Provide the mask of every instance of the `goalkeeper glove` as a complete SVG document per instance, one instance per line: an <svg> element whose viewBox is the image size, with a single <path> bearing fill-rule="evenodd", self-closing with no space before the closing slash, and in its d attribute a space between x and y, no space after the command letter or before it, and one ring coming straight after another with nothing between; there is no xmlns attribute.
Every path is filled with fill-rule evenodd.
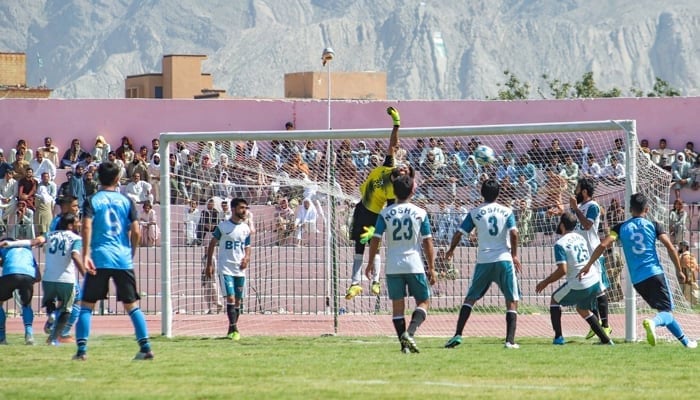
<svg viewBox="0 0 700 400"><path fill-rule="evenodd" d="M394 126L400 126L400 117L399 112L396 108L392 107L387 107L387 112L392 118Z"/></svg>
<svg viewBox="0 0 700 400"><path fill-rule="evenodd" d="M365 232L360 235L360 243L363 244L367 244L373 236L375 232L375 227L373 226L369 226L371 227L364 226L363 228Z"/></svg>

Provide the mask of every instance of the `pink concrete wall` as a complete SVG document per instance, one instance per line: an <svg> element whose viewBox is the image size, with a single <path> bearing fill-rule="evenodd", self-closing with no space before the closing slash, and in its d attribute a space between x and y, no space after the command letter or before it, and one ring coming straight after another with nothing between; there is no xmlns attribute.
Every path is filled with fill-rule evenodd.
<svg viewBox="0 0 700 400"><path fill-rule="evenodd" d="M15 146L17 140L24 137L33 149L42 144L44 136L52 136L63 153L73 137L80 138L86 150L91 150L96 135L104 135L115 149L120 143L119 138L125 135L131 137L137 147L144 144L149 145L151 139L166 131L279 130L283 129L285 121L293 120L298 129L325 129L327 125L327 105L326 101L306 100L151 100L142 99L64 100L0 99L0 147L7 150ZM332 102L332 124L333 129L373 128L386 126L385 107L399 104L402 116L402 125L407 127L576 121L618 119L636 119L639 138L648 138L653 148L661 137L667 138L670 148L683 149L687 140L693 140L700 148L700 97L685 98L628 98L573 100L546 100L511 102L495 101L337 101ZM700 192L683 197L693 201L700 201Z"/></svg>

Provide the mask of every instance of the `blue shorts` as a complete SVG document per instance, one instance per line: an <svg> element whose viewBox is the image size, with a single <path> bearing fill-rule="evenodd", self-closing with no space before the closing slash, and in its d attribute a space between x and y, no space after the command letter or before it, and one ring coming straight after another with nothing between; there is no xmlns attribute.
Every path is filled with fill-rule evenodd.
<svg viewBox="0 0 700 400"><path fill-rule="evenodd" d="M425 301L430 298L430 286L424 273L406 273L402 274L387 274L386 279L389 298L392 300L400 300L405 298L407 294L413 297L417 303Z"/></svg>
<svg viewBox="0 0 700 400"><path fill-rule="evenodd" d="M602 292L600 283L597 283L588 288L582 289L571 289L567 282L565 283L557 289L552 295L553 301L563 306L575 306L580 309L591 310L595 302L598 295Z"/></svg>
<svg viewBox="0 0 700 400"><path fill-rule="evenodd" d="M243 299L245 291L245 284L246 278L243 276L219 275L219 279L220 283L222 292L225 297L233 296L237 299Z"/></svg>
<svg viewBox="0 0 700 400"><path fill-rule="evenodd" d="M517 279L512 261L499 261L490 263L477 263L475 267L472 283L467 293L466 298L472 300L476 300L480 299L485 295L492 283L496 282L507 301L520 301Z"/></svg>

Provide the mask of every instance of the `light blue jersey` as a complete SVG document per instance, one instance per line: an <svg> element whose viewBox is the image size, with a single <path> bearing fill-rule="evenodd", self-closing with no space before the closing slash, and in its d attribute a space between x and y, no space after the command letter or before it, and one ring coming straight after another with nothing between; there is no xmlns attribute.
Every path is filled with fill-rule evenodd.
<svg viewBox="0 0 700 400"><path fill-rule="evenodd" d="M651 221L642 217L634 217L624 222L613 227L610 235L621 241L627 265L632 283L636 284L650 277L661 274L664 272L660 262L656 248L656 241L659 236L665 233L661 225L656 222Z"/></svg>
<svg viewBox="0 0 700 400"><path fill-rule="evenodd" d="M101 190L86 200L83 213L85 219L92 219L91 248L91 256L96 268L122 269L124 270L133 269L130 238L131 223L138 220L135 205L132 200L118 192Z"/></svg>
<svg viewBox="0 0 700 400"><path fill-rule="evenodd" d="M517 230L514 214L510 208L494 202L484 204L470 211L467 216L463 221L459 229L463 234L467 235L475 228L477 228L478 238L478 243L477 264L486 263L491 263L501 261L508 261L512 262L510 238L510 230Z"/></svg>
<svg viewBox="0 0 700 400"><path fill-rule="evenodd" d="M424 267L422 257L422 247L423 239L431 237L430 223L426 211L419 207L410 203L399 203L389 206L381 211L377 220L374 237L381 238L386 231L386 257L387 261L386 270L387 275L397 274L424 273Z"/></svg>
<svg viewBox="0 0 700 400"><path fill-rule="evenodd" d="M37 264L35 260L32 252L29 247L12 247L8 248L0 248L0 258L2 258L2 275L5 276L13 274L21 274L36 277L36 268Z"/></svg>

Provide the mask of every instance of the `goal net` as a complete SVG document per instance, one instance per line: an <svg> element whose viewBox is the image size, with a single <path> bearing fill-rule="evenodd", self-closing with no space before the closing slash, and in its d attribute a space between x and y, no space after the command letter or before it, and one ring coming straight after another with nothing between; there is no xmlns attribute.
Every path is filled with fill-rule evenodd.
<svg viewBox="0 0 700 400"><path fill-rule="evenodd" d="M359 186L371 170L383 162L391 128L366 130L162 133L160 137L163 160L161 185L162 247L162 328L165 335L223 336L228 325L217 282L203 279L204 257L212 226L226 217L222 204L235 197L247 199L252 215L252 254L239 328L244 335L392 335L391 306L384 285L379 296L372 295L367 281L362 282L363 293L352 300L344 299L351 278L354 248L349 236L354 205L359 201ZM553 336L549 316L550 296L563 280L536 295L535 284L555 269L552 247L557 238L553 228L560 212L567 209L578 177L589 176L596 180L595 199L603 208L599 233L602 237L612 225L626 218L624 210L630 193L641 191L650 198L651 217L667 225L670 175L652 163L639 149L633 120L537 124L416 128L401 128L395 159L410 163L417 172L417 190L412 202L428 210L433 230L439 280L433 288L429 317L421 328L420 335L452 336L458 312L471 281L478 244L475 237L464 237L450 264L439 260L468 210L480 204L479 183L486 177L497 177L502 187L499 201L514 208L520 236L522 273L518 275L521 291L517 336ZM640 318L654 314L629 286L621 249L615 247L606 253L606 270L612 284L609 289L610 319L614 337L641 338ZM495 284L475 306L464 335L501 337L505 333L505 303ZM700 336L698 317L684 297L664 248L658 249L673 290L677 316L691 338ZM572 309L564 310L564 336L584 336L589 328ZM476 164L472 152L481 143L494 149L499 161L486 166ZM409 300L407 313L415 304Z"/></svg>

